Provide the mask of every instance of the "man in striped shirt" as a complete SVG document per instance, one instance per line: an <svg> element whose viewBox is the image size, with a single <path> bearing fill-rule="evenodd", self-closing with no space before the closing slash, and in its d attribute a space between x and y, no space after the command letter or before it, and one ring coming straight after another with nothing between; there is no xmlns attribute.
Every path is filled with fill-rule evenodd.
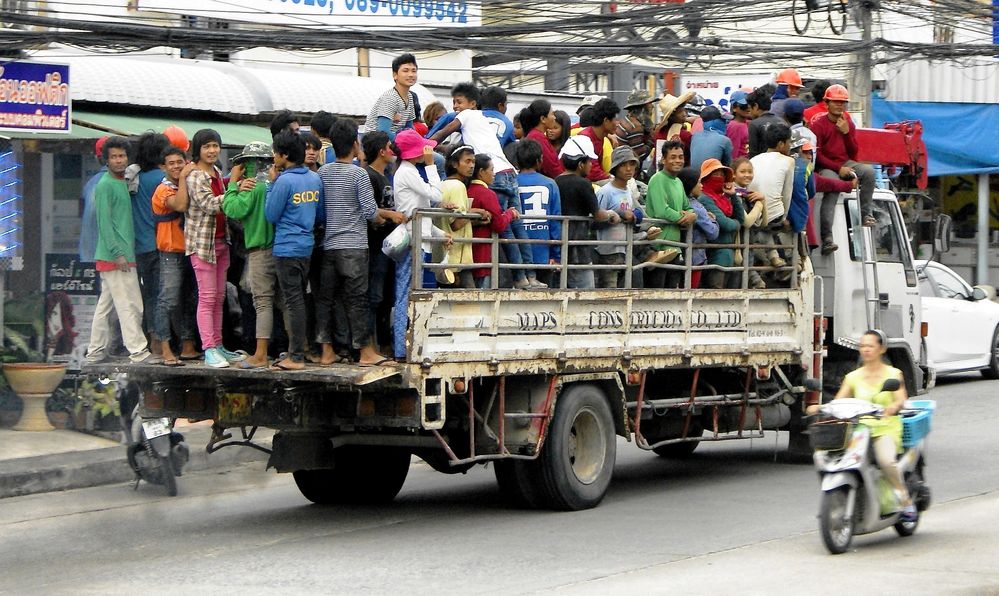
<svg viewBox="0 0 999 596"><path fill-rule="evenodd" d="M618 122L616 134L621 144L629 146L639 160L639 165L643 164L652 147L652 137L651 132L652 124L650 107L654 100L647 92L641 90L630 93L624 108L627 113L626 117Z"/></svg>
<svg viewBox="0 0 999 596"><path fill-rule="evenodd" d="M368 221L378 226L388 218L402 224L406 218L401 214L378 208L368 173L352 163L360 151L357 125L347 119L338 119L330 129L330 138L337 160L320 167L319 174L323 184L325 221L324 252L316 306L317 342L322 345L321 364L329 365L339 360L333 347L333 334L341 342L359 353L359 363L369 365L394 364L394 360L380 355L374 346L368 297L369 271L368 237ZM334 301L340 302L346 314L349 329L330 330Z"/></svg>

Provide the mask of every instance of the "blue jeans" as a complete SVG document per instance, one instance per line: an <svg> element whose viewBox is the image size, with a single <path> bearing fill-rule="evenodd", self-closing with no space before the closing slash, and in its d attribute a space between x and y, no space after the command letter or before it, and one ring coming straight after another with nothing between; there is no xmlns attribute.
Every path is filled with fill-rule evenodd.
<svg viewBox="0 0 999 596"><path fill-rule="evenodd" d="M143 330L150 335L158 335L157 330L155 308L159 298L160 267L159 251L156 250L136 255L136 262L143 308ZM164 340L169 339L169 335L162 337L156 337L155 339Z"/></svg>
<svg viewBox="0 0 999 596"><path fill-rule="evenodd" d="M188 260L183 253L158 252L159 271L157 307L149 309L155 313L155 337L161 341L171 340L171 327L176 331L182 341L194 340L197 336L195 314L196 298L189 298L193 293L196 297L196 285L193 281L193 272L188 264Z"/></svg>
<svg viewBox="0 0 999 596"><path fill-rule="evenodd" d="M494 181L490 187L496 194L502 211L512 207L523 215L523 210L519 195L519 188L516 173L512 171L496 173ZM533 247L528 244L504 244L503 249L508 263L516 265L525 264L533 264ZM501 234L501 238L506 239L528 240L529 238L521 219L512 222L506 231ZM518 282L528 276L534 278L534 270L517 269L512 271L513 278Z"/></svg>
<svg viewBox="0 0 999 596"><path fill-rule="evenodd" d="M392 260L382 252L379 247L375 249L369 249L369 306L371 314L371 328L377 344L379 339L378 326L379 311L385 298L386 280Z"/></svg>
<svg viewBox="0 0 999 596"><path fill-rule="evenodd" d="M411 287L412 267L412 261L411 252L407 252L405 257L401 260L396 262L395 285L395 302L393 314L393 346L394 356L398 359L406 357L406 332L408 324L408 304ZM423 289L435 289L437 285L436 278L432 270L424 269L423 276ZM432 263L432 254L428 252L423 252L423 263Z"/></svg>

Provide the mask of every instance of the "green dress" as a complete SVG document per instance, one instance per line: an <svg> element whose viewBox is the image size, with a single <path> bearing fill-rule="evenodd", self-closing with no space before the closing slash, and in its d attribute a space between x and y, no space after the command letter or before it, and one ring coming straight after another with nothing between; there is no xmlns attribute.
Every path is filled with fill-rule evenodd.
<svg viewBox="0 0 999 596"><path fill-rule="evenodd" d="M862 368L848 373L844 379L844 385L850 386L853 398L864 400L883 407L888 407L894 403L894 393L880 390L885 380L890 379L902 379L901 370L888 366L885 369L885 376L872 385L864 380ZM902 452L902 421L901 416L895 415L882 418L866 417L862 419L862 423L870 429L872 438L883 436L889 436L895 441L897 450Z"/></svg>

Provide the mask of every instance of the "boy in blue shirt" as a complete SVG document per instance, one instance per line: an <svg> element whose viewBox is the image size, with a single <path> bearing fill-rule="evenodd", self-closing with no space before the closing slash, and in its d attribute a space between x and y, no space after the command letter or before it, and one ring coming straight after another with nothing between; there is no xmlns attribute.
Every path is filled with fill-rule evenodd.
<svg viewBox="0 0 999 596"><path fill-rule="evenodd" d="M561 216L561 201L558 187L555 181L537 172L542 158L542 149L535 140L526 139L517 144L516 159L520 169L518 177L519 194L524 211L523 216L523 224L529 238L533 240L560 241L561 237L561 220L531 219L531 215ZM532 244L534 264L541 264L557 265L561 263L561 245ZM538 280L552 288L553 280L558 286L558 279L553 276L554 271L538 268L537 273Z"/></svg>
<svg viewBox="0 0 999 596"><path fill-rule="evenodd" d="M288 357L273 364L274 368L285 370L302 370L304 366L307 332L306 327L305 290L309 277L309 267L314 243L313 234L317 219L318 209L323 199L323 188L319 175L304 166L306 142L295 132L286 129L274 137L272 146L274 161L269 177L270 181L265 202L265 219L275 226L273 253L278 283L285 303L285 313L289 339Z"/></svg>

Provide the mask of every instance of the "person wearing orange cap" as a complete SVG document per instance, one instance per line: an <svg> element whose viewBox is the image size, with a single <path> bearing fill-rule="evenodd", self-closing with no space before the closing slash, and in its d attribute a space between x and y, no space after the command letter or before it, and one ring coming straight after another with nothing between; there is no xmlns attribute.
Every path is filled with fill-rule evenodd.
<svg viewBox="0 0 999 596"><path fill-rule="evenodd" d="M825 116L816 118L812 123L811 127L816 136L817 146L816 162L821 174L827 176L836 176L843 180L856 179L859 187L859 195L863 225L868 227L877 225L872 213L875 176L873 169L869 165L856 162L858 150L856 138L856 127L852 120L846 116L845 110L849 95L847 89L841 85L832 85L826 91L823 98L828 110Z"/></svg>
<svg viewBox="0 0 999 596"><path fill-rule="evenodd" d="M719 227L719 233L715 242L722 245L734 243L737 231L742 227L745 214L741 199L737 200L734 194L734 174L731 168L723 165L719 160L713 158L707 160L701 165L700 176L702 187L702 194L699 201L709 213L713 215ZM718 269L708 269L703 276L703 287L714 289L737 288L741 287L742 273L737 271L726 271ZM710 248L708 252L708 264L731 268L734 264L734 250L730 248Z"/></svg>
<svg viewBox="0 0 999 596"><path fill-rule="evenodd" d="M795 69L790 68L779 72L775 81L777 88L771 99L771 111L779 117L783 118L784 114L784 105L787 100L796 98L803 87L803 83L801 77Z"/></svg>
<svg viewBox="0 0 999 596"><path fill-rule="evenodd" d="M95 142L95 155L101 167L84 185L81 198L83 205L79 244L79 255L81 262L90 263L94 262L94 257L97 241L97 224L96 213L94 209L94 189L107 170L107 166L102 154L103 146L110 136L104 135Z"/></svg>

